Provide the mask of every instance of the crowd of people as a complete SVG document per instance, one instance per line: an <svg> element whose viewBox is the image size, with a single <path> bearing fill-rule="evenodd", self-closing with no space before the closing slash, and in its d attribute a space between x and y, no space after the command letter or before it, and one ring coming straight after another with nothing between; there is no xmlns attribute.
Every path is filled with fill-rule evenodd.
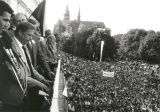
<svg viewBox="0 0 160 112"><path fill-rule="evenodd" d="M28 18L25 14L21 13L14 14L14 12L10 6L4 1L0 0L0 111L5 112L35 112L45 111L45 108L42 108L44 103L47 99L46 96L49 92L49 88L52 88L55 76L55 63L57 63L57 55L56 42L55 37L51 30L45 30L45 37L41 37L40 27L40 23L34 19ZM46 111L50 109L47 107Z"/></svg>
<svg viewBox="0 0 160 112"><path fill-rule="evenodd" d="M160 104L159 83L160 79L156 79L159 74L159 68L152 64L148 64L141 61L125 60L123 61L118 59L113 61L105 62L99 62L91 61L73 56L70 54L64 54L62 58L64 64L62 65L63 71L67 81L68 93L68 106L69 112L160 112ZM105 77L102 75L102 71L114 72L114 77Z"/></svg>

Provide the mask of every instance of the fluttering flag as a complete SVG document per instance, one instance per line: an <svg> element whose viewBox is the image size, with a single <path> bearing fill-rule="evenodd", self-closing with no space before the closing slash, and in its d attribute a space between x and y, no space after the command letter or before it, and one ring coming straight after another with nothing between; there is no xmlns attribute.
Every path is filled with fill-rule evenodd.
<svg viewBox="0 0 160 112"><path fill-rule="evenodd" d="M102 71L102 75L106 77L114 77L114 72L110 72Z"/></svg>
<svg viewBox="0 0 160 112"><path fill-rule="evenodd" d="M62 94L63 96L68 97L67 90L67 85L65 83L65 87Z"/></svg>
<svg viewBox="0 0 160 112"><path fill-rule="evenodd" d="M102 59L103 51L104 41L101 41L101 46L100 59L100 63Z"/></svg>
<svg viewBox="0 0 160 112"><path fill-rule="evenodd" d="M68 74L63 78L65 85L64 89L62 93L63 96L68 97L67 89L67 85L68 81L71 76L67 77L69 74L70 76L70 73L66 73Z"/></svg>
<svg viewBox="0 0 160 112"><path fill-rule="evenodd" d="M45 18L46 18L45 12L46 8L46 0L43 0L38 6L32 13L30 16L31 17L32 16L40 23L40 27L41 35L44 36L44 34L46 26Z"/></svg>

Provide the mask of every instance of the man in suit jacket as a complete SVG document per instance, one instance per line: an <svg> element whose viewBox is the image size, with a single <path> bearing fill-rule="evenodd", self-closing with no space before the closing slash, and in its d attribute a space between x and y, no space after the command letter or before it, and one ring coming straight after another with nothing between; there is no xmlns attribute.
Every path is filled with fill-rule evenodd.
<svg viewBox="0 0 160 112"><path fill-rule="evenodd" d="M13 11L9 5L3 1L0 1L0 111L3 112L14 112L12 111L20 112L20 110L25 93L26 95L26 90L27 86L26 85L27 83L26 78L27 74L25 66L23 62L21 61L20 56L15 47L12 43L11 39L7 39L5 36L6 33L3 32L3 30L8 29L9 25L9 21L12 13L13 13Z"/></svg>
<svg viewBox="0 0 160 112"><path fill-rule="evenodd" d="M27 44L31 44L29 45L31 46L27 45L27 47L29 50L31 57L32 63L35 69L36 70L37 70L37 66L41 66L41 68L45 71L45 75L43 75L46 79L51 80L55 77L55 75L51 70L48 65L45 59L43 52L42 52L39 44L38 39L36 36L38 35L34 34L31 39L33 41L31 41ZM23 14L21 13L19 13L15 15L13 19L13 21L16 27L17 27L18 24L22 22L27 21L27 17ZM34 25L38 24L36 23L34 23L34 21L28 21ZM35 27L37 27L36 25Z"/></svg>
<svg viewBox="0 0 160 112"><path fill-rule="evenodd" d="M31 62L31 58L29 54L29 50L27 48L26 43L28 43L28 42L32 36L34 32L35 28L34 27L31 23L27 22L21 22L17 27L15 33L15 37L13 37L13 41L15 39L17 43L17 44L21 50L21 52L20 52L22 57L24 61L24 62L28 62L26 63L29 67L29 71L30 69L31 74L28 75L27 80L29 91L29 97L31 105L33 111L39 111L41 106L37 105L41 101L43 100L39 100L38 92L36 88L32 89L29 88L35 87L39 87L38 91L40 89L46 91L48 91L48 87L46 87L49 86L51 82L47 80L36 71ZM48 85L46 86L44 85ZM29 30L26 30L27 29ZM37 102L34 102L35 101Z"/></svg>
<svg viewBox="0 0 160 112"><path fill-rule="evenodd" d="M33 25L28 22L23 22L19 24L16 29L15 34L15 38L14 36L12 40L14 40L12 41L18 44L22 52L20 52L25 62L26 62L29 66L29 61L30 63L31 61L31 59L29 55L29 52L26 46L26 43L28 43L28 42L32 36L34 32L35 28ZM31 74L29 77L33 78L39 81L44 83L44 84L48 85L48 82L50 81L48 81L37 72L33 66L32 63L31 64L30 69L29 67ZM29 84L33 83L31 82L35 83L33 79L27 79L28 81L28 86L30 86ZM27 55L26 55L24 50L23 50L22 46L25 46L25 47L27 51L28 55ZM30 58L28 59L30 60L27 60L27 56ZM32 72L33 69L33 74ZM30 76L32 75L33 77ZM25 56L23 55L25 54ZM15 40L17 41L14 41Z"/></svg>

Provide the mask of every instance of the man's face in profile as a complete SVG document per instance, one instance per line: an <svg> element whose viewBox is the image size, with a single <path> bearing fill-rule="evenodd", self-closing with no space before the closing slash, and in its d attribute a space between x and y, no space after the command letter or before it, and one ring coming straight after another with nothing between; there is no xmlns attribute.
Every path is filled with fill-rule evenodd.
<svg viewBox="0 0 160 112"><path fill-rule="evenodd" d="M28 29L30 30L25 31L27 32L23 32L19 31L21 32L20 35L21 36L20 40L23 45L27 44L29 40L30 41L31 40L33 33L34 35L34 30Z"/></svg>
<svg viewBox="0 0 160 112"><path fill-rule="evenodd" d="M7 12L3 12L3 15L0 15L0 32L2 32L2 30L5 30L9 28L10 27L10 23L9 23L11 16L11 14Z"/></svg>

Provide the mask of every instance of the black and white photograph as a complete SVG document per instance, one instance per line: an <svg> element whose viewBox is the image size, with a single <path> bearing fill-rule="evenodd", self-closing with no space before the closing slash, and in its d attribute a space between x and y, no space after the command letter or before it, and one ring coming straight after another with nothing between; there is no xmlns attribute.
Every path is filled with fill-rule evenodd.
<svg viewBox="0 0 160 112"><path fill-rule="evenodd" d="M0 112L160 112L160 14L159 0L0 0Z"/></svg>

